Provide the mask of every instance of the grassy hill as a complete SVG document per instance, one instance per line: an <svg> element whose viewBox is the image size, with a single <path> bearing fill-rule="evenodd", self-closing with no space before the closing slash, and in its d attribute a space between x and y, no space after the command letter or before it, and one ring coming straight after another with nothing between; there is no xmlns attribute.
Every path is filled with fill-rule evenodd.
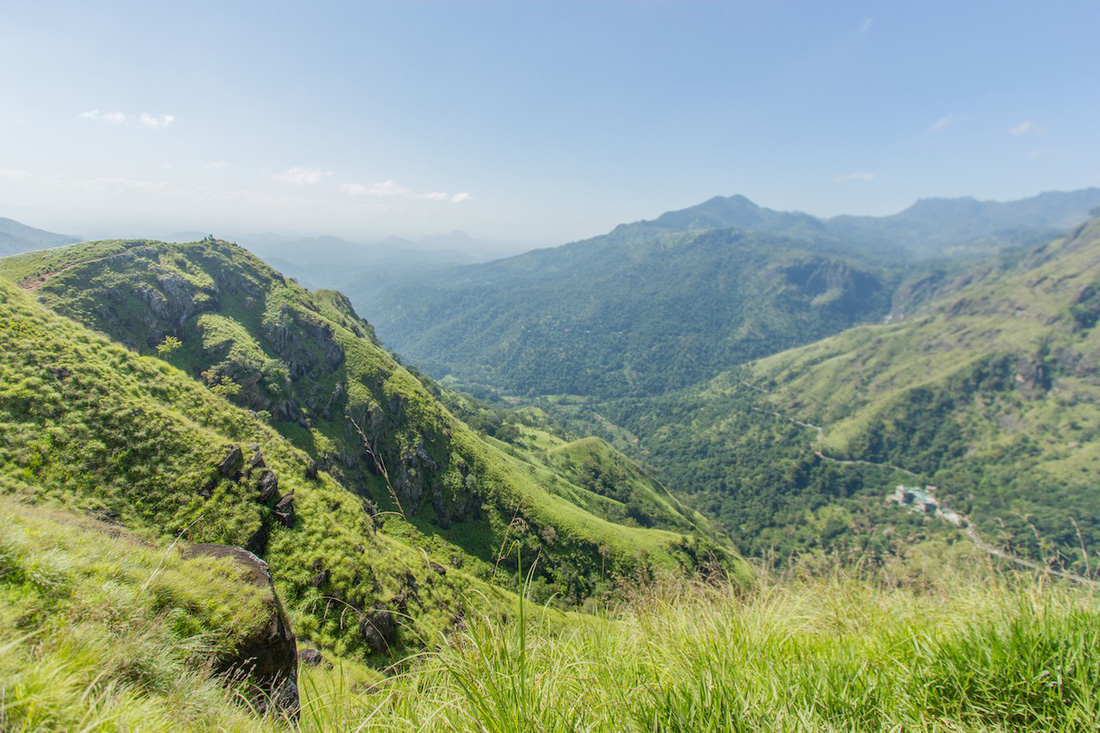
<svg viewBox="0 0 1100 733"><path fill-rule="evenodd" d="M984 537L1021 555L1086 572L1095 569L1100 533L1093 481L1100 464L1097 322L1100 316L1100 221L1094 219L1067 236L1025 252L970 266L938 280L924 303L892 323L860 326L801 348L780 353L724 374L702 386L654 400L621 401L598 408L615 423L641 437L640 448L671 485L690 491L746 549L755 552L851 545L860 551L889 546L888 536L921 536L949 529L947 523L925 520L882 503L896 483L938 485L941 501L972 519Z"/></svg>
<svg viewBox="0 0 1100 733"><path fill-rule="evenodd" d="M1001 574L982 564L967 544L914 546L910 558L896 558L875 575L834 567L794 567L784 574L762 572L753 590L669 580L633 591L602 618L564 624L518 604L510 620L472 610L465 624L435 648L407 658L387 675L326 654L320 665L300 667L301 717L296 725L281 716L255 714L234 684L225 687L209 677L211 655L248 629L262 599L231 568L210 558L182 559L170 546L149 544L114 526L0 498L6 520L0 530L0 723L6 730L146 730L321 731L344 730L502 731L957 730L1093 730L1100 722L1094 698L1100 679L1100 622L1095 591Z"/></svg>
<svg viewBox="0 0 1100 733"><path fill-rule="evenodd" d="M879 557L872 573L796 562L783 577L759 570L754 585L685 581L684 569L748 570L704 531L707 525L637 466L600 439L562 440L530 418L504 421L496 439L470 429L437 399L461 400L394 362L338 293L308 293L231 245L210 240L183 246L141 241L97 243L0 260L0 631L0 727L25 730L174 729L287 730L285 721L256 717L210 677L210 657L255 622L254 598L230 568L208 559L186 560L171 549L173 540L249 545L265 556L299 637L324 647L329 664L302 670L302 730L465 730L1010 729L1091 730L1100 720L1092 697L1100 680L1095 593L1088 589L1000 574L964 539L927 532L927 520L902 511L900 520L932 538ZM829 491L887 512L876 487L843 484L848 467L814 457L808 417L826 424L822 445L842 456L895 460L897 447L923 446L924 432L873 448L858 441L908 424L895 411L931 405L964 419L979 404L1037 421L1071 390L1081 409L1049 430L1086 432L1094 426L1090 393L1100 241L1096 224L1027 257L941 284L926 310L898 323L861 328L722 376L675 402L667 434L755 439L758 450L735 454L739 470L820 483L823 503L783 530L824 543L853 529ZM816 368L854 372L867 366L866 399L813 380ZM597 617L566 614L530 600L581 600L616 585ZM934 394L895 402L899 382L922 372ZM1004 342L992 365L964 360L945 345L971 353L981 344ZM706 455L699 476L732 457L696 441L687 461ZM871 377L905 354L924 354L925 361L875 383ZM939 390L973 398L962 411L937 403ZM1030 369L1034 336L1049 332L1049 352ZM512 566L519 545L528 582L516 586ZM1003 309L1028 324L1016 331L992 314ZM962 473L964 455L929 471ZM998 421L1023 459L1011 421ZM386 666L385 675L356 663L372 659ZM876 363L877 345L900 338Z"/></svg>
<svg viewBox="0 0 1100 733"><path fill-rule="evenodd" d="M971 516L988 534L1034 555L1085 565L1078 548L1083 544L1092 556L1100 546L1100 516L1094 500L1093 479L1100 468L1098 356L1100 341L1095 328L1100 307L1100 221L1093 220L1064 238L1036 248L1007 272L992 266L971 271L968 286L941 299L926 313L886 326L857 329L801 350L778 355L753 366L753 376L774 392L774 402L825 428L823 447L827 453L903 465L930 477L954 505Z"/></svg>
<svg viewBox="0 0 1100 733"><path fill-rule="evenodd" d="M290 597L334 596L358 609L369 608L387 583L364 584L352 569L338 572L339 558L372 537L380 552L397 547L417 558L394 563L384 552L377 562L399 578L409 564L431 573L430 580L468 577L509 587L520 555L536 566L547 595L569 604L581 603L618 574L649 568L692 568L715 559L735 573L743 567L702 524L668 509L644 528L621 512L588 511L573 500L598 510L602 497L502 444L486 440L444 409L429 389L378 346L369 327L337 292L309 293L233 245L211 240L185 245L132 241L92 243L0 260L0 273L23 286L3 285L13 324L24 337L6 340L5 408L12 411L3 465L12 476L30 476L38 488L166 532L204 532L203 538L266 549L284 535L275 503L293 491L294 517L320 541L325 530L305 521L318 482L334 495L331 522L339 522L342 548L332 559L310 558L296 571L299 584ZM251 466L251 443L257 443L277 486L259 469L235 481L217 474L231 444L242 447L242 461ZM130 348L115 347L31 302L25 290L56 311L112 336ZM388 590L390 596L408 596L426 581L415 577ZM72 344L91 340L105 356L82 359ZM255 489L268 505L248 500Z"/></svg>
<svg viewBox="0 0 1100 733"><path fill-rule="evenodd" d="M245 578L241 568L211 557L182 558L176 547L148 543L119 527L64 512L20 504L9 497L0 497L5 522L0 525L0 710L0 726L7 730L244 729L257 721L244 706L233 705L234 694L210 676L217 657L264 625L272 599Z"/></svg>

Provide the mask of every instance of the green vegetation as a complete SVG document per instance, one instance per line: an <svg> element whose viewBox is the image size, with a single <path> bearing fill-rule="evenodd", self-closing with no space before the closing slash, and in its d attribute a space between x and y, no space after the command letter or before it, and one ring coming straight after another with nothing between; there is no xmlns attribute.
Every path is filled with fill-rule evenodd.
<svg viewBox="0 0 1100 733"><path fill-rule="evenodd" d="M453 374L463 385L478 384L515 395L568 394L602 397L653 394L697 383L734 364L807 342L887 312L893 273L882 267L863 265L825 249L774 236L729 229L662 233L626 228L595 239L463 269L460 277L448 270L427 284L420 283L385 292L385 301L376 300L374 289L350 290L352 298L362 302L388 344L432 374Z"/></svg>
<svg viewBox="0 0 1100 733"><path fill-rule="evenodd" d="M659 394L694 385L736 365L834 334L856 323L877 321L889 311L892 294L902 281L920 281L952 258L986 256L1021 246L1033 246L1082 221L1100 202L1100 189L1093 188L1004 203L929 198L894 216L818 219L807 214L766 210L741 196L721 197L647 221L621 225L605 236L483 264L435 270L411 280L408 275L385 282L373 270L344 287L358 308L370 318L387 344L435 376L453 375L463 387L516 396L571 395L602 399Z"/></svg>
<svg viewBox="0 0 1100 733"><path fill-rule="evenodd" d="M414 643L457 623L462 595L475 587L491 598L499 596L481 580L457 567L443 576L432 568L426 551L378 534L361 498L322 472L312 472L312 461L255 416L232 405L160 359L139 356L43 308L8 283L0 283L0 490L27 500L47 501L124 524L144 534L251 547L278 570L278 588L301 636L346 655L369 655L373 652L357 621L374 608L388 608L400 596L406 596L407 628L402 643ZM219 467L235 446L244 447L243 464L255 442L264 464L247 478ZM293 494L293 521L279 520L272 506L275 500ZM266 500L257 481L269 474L277 479L278 492ZM449 549L436 551L440 569L452 558Z"/></svg>
<svg viewBox="0 0 1100 733"><path fill-rule="evenodd" d="M1098 614L1086 593L1002 581L938 583L919 591L907 586L890 588L843 573L833 577L779 580L746 596L705 589L668 588L641 594L606 625L554 633L533 624L524 628L477 622L415 675L381 688L375 697L384 705L370 722L382 729L396 728L387 717L390 711L419 729L681 731L775 730L1085 730L1100 721L1093 694L1100 679Z"/></svg>
<svg viewBox="0 0 1100 733"><path fill-rule="evenodd" d="M329 655L320 665L300 667L301 730L619 731L838 730L1091 730L1100 723L1094 692L1100 684L1100 619L1094 593L1074 587L996 572L968 544L926 543L868 573L835 566L798 564L780 573L761 571L754 589L669 578L625 589L620 602L597 617L558 622L536 607L513 598L510 619L473 611L461 627L381 674ZM0 532L0 725L9 730L290 730L288 722L254 715L238 692L209 679L209 660L222 644L247 628L251 615L249 585L234 575L233 567L209 558L182 561L172 547L150 545L98 522L0 500L7 520Z"/></svg>
<svg viewBox="0 0 1100 733"><path fill-rule="evenodd" d="M894 273L783 245L766 254L759 238L722 232L669 233L645 242L620 231L621 250L648 262L652 240L702 261L735 239L723 262L742 264L728 323L738 322L734 363L748 357L752 335L830 332L893 301L894 322L862 326L727 370L697 385L665 392L717 367L719 358L642 373L587 396L545 397L541 409L482 404L397 363L339 292L308 292L233 245L211 239L184 245L137 241L90 243L0 260L0 570L0 725L5 729L285 729L288 723L250 713L239 688L210 679L218 656L255 624L261 596L231 564L180 557L177 544L215 542L249 547L266 559L299 638L321 648L329 663L301 669L302 728L391 730L1083 730L1100 725L1100 626L1094 589L998 570L980 547L944 521L885 503L895 483L935 483L940 500L971 518L984 538L1015 553L1088 574L1095 572L1100 535L1090 484L1100 458L1096 386L1100 232L1099 220L1058 241L992 261L918 270L891 296ZM781 569L750 570L715 525ZM652 305L683 317L703 301L676 310L671 289ZM703 287L702 268L685 285ZM654 475L683 490L674 496Z"/></svg>
<svg viewBox="0 0 1100 733"><path fill-rule="evenodd" d="M0 498L4 521L0 526L0 703L0 728L7 730L111 730L139 728L150 730L210 729L220 726L243 729L256 723L244 707L232 705L230 693L210 678L211 663L236 640L247 636L265 616L264 607L271 599L241 577L241 569L223 560L205 557L183 561L176 549L146 543L118 528L67 514L22 506L8 498Z"/></svg>
<svg viewBox="0 0 1100 733"><path fill-rule="evenodd" d="M523 451L480 437L448 412L419 381L375 344L368 326L336 292L307 293L232 245L210 240L189 245L131 242L93 243L0 261L2 273L33 288L39 299L150 356L139 356L42 307L14 286L0 281L0 474L20 483L9 491L57 500L142 530L251 547L278 569L280 588L303 636L342 654L377 654L355 620L384 608L410 618L400 642L416 645L462 620L462 593L478 587L491 599L515 585L516 547L534 563L540 596L570 607L613 592L615 577L677 568L692 572L715 564L744 579L746 569L722 540L679 513L675 504L665 499L660 513L645 514L653 529L629 517L625 507L577 485ZM237 445L246 464L254 442L263 458L255 471L220 467ZM182 344L165 357L186 373L153 356L171 336ZM289 516L274 505L285 499L294 507Z"/></svg>
<svg viewBox="0 0 1100 733"><path fill-rule="evenodd" d="M694 504L716 518L744 551L757 554L847 549L856 554L887 552L912 539L954 530L941 521L898 513L881 502L897 483L932 483L949 507L968 516L988 542L1022 556L1087 573L1097 570L1100 524L1093 498L1093 480L1100 463L1096 382L1097 332L1081 314L1087 312L1100 270L1100 222L1093 221L1063 239L996 261L978 263L946 277L906 317L889 324L867 325L727 372L701 386L651 399L628 399L593 405L551 404L557 415L591 431L602 427L589 413L598 410L616 429L601 428L607 438L658 468L661 479L692 497ZM615 429L641 438L637 445L622 439Z"/></svg>
<svg viewBox="0 0 1100 733"><path fill-rule="evenodd" d="M754 366L752 379L774 391L773 403L825 428L824 452L831 455L898 464L923 474L940 488L949 505L971 516L988 538L1019 553L1089 572L1100 547L1100 521L1093 498L1093 479L1100 464L1095 357L1100 336L1076 317L1100 274L1100 221L1092 221L1065 238L1036 248L1008 272L988 268L972 272L970 285L938 301L925 314L888 326L861 328L806 348L773 357Z"/></svg>

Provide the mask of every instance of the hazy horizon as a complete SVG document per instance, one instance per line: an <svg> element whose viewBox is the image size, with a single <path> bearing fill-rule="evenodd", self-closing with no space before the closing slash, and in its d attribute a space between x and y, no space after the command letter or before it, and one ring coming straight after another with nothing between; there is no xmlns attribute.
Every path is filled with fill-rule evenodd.
<svg viewBox="0 0 1100 733"><path fill-rule="evenodd" d="M75 235L168 233L187 230L335 235L354 240L399 236L413 239L459 230L482 242L515 243L516 250L582 239L721 195L743 194L760 206L819 215L892 215L922 198L967 196L1002 201L1100 185L1100 147L1091 122L1100 110L1092 72L1091 31L1100 19L1100 5L1082 0L1040 6L1027 2L924 3L908 8L877 3L600 1L596 2L337 2L308 7L278 2L256 7L202 1L174 7L110 1L102 3L27 4L9 9L0 32L0 95L0 214L36 227Z"/></svg>

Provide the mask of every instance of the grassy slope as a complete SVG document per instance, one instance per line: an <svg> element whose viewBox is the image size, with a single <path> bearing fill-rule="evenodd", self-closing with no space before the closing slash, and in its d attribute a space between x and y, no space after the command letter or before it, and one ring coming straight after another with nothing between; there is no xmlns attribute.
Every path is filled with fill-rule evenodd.
<svg viewBox="0 0 1100 733"><path fill-rule="evenodd" d="M547 409L573 429L597 432L658 470L660 478L718 521L745 553L760 554L842 550L871 556L950 529L945 523L920 518L882 503L896 484L924 481L941 487L950 507L971 515L986 538L1022 554L1074 565L1080 572L1099 565L1092 556L1100 547L1100 520L1089 484L1100 464L1100 443L1096 439L1100 354L1095 325L1100 316L1100 227L1095 220L1064 240L915 277L894 303L903 318L889 324L863 326L728 372L700 386L654 398L617 400L598 404L547 403ZM879 465L840 463L819 458L818 449L831 458L867 460ZM811 424L824 427L821 445ZM1083 540L1091 556L1086 562L1080 550Z"/></svg>
<svg viewBox="0 0 1100 733"><path fill-rule="evenodd" d="M535 466L486 442L447 412L417 379L391 359L373 340L370 326L356 316L343 296L330 292L308 293L235 246L212 242L178 245L142 242L102 242L19 256L0 261L1 274L33 288L43 302L147 353L168 334L180 337L184 346L167 358L217 389L225 378L242 387L231 399L255 410L346 485L355 486L385 508L404 512L410 521L376 518L391 535L449 559L454 554L479 576L496 582L511 583L507 570L516 553L498 569L500 550L518 547L531 558L537 555L548 590L578 603L611 572L628 572L637 565L692 566L703 553L675 533L620 525L571 504L567 493L546 488L569 483L543 466ZM737 563L718 548L712 548L732 567ZM674 530L691 524L677 516ZM217 460L204 459L199 475ZM106 378L115 366L109 364L99 375ZM197 473L182 482L195 485ZM147 470L163 470L146 460Z"/></svg>
<svg viewBox="0 0 1100 733"><path fill-rule="evenodd" d="M750 380L774 390L773 403L806 421L825 426L824 450L829 454L894 463L924 473L941 487L952 504L969 513L988 533L1039 554L1070 553L1079 541L1073 521L1077 522L1091 553L1100 547L1100 518L1096 511L1093 480L1100 468L1100 377L1100 333L1094 328L1097 284L1100 280L1100 221L1095 220L1068 237L1040 247L1007 273L987 268L970 273L971 282L919 315L886 326L867 326L755 363ZM735 387L734 377L718 380L727 389ZM1036 544L1031 524L1044 540Z"/></svg>
<svg viewBox="0 0 1100 733"><path fill-rule="evenodd" d="M1026 578L999 576L977 558L973 546L915 546L911 557L888 563L872 577L834 568L792 568L782 577L764 572L753 591L673 582L638 590L605 618L563 625L520 605L510 619L476 613L439 649L405 660L399 674L382 676L346 662L301 668L302 731L350 730L509 731L952 730L1092 730L1100 723L1094 692L1100 683L1100 621L1094 592ZM236 578L235 567L209 557L183 561L172 548L141 541L117 527L0 497L0 650L0 726L7 730L291 730L289 724L251 715L235 695L208 677L209 656L248 628L260 591ZM926 559L933 556L964 573Z"/></svg>
<svg viewBox="0 0 1100 733"><path fill-rule="evenodd" d="M182 560L177 550L144 543L121 529L62 512L24 506L0 496L0 508L6 520L0 526L0 702L0 728L7 730L187 729L242 728L255 724L244 708L230 705L230 692L210 679L210 664L219 650L232 648L233 640L247 636L252 626L267 615L265 593L241 576L242 569L223 559L205 558Z"/></svg>
<svg viewBox="0 0 1100 733"><path fill-rule="evenodd" d="M6 282L0 284L0 490L31 500L49 499L72 508L118 520L151 536L178 535L190 540L245 545L264 524L271 534L263 554L276 572L277 583L300 634L345 654L369 654L358 627L359 613L394 606L394 597L408 596L407 643L430 637L460 621L462 598L471 590L502 598L479 580L455 568L444 577L430 569L425 551L377 533L361 499L323 472L309 478L310 459L255 416L231 405L162 360L138 356L73 322L53 314ZM217 466L232 445L258 444L283 493L293 491L296 521L290 529L272 520L272 512L248 485L220 478Z"/></svg>

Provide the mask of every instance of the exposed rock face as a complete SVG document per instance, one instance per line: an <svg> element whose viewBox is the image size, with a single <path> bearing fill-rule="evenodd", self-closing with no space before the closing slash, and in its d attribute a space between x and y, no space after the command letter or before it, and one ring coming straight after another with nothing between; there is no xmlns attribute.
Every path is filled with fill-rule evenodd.
<svg viewBox="0 0 1100 733"><path fill-rule="evenodd" d="M269 706L297 718L299 703L297 683L297 652L296 639L288 619L276 595L268 565L250 552L240 548L209 544L197 544L186 548L185 557L200 556L227 557L246 568L252 583L270 593L271 600L267 617L251 635L240 640L236 648L218 662L217 671L230 677L244 676L255 688L255 704L265 711Z"/></svg>
<svg viewBox="0 0 1100 733"><path fill-rule="evenodd" d="M247 551L261 555L265 553L270 535L272 518L287 527L292 527L295 521L293 491L280 496L278 476L267 465L258 444L254 442L251 446L252 456L246 463L243 449L237 444L227 445L227 455L217 464L218 474L198 491L205 498L210 499L219 479L232 481L252 488L257 502L272 509L270 513L263 509L261 524L245 544Z"/></svg>
<svg viewBox="0 0 1100 733"><path fill-rule="evenodd" d="M231 445L226 457L217 465L221 476L236 481L240 476L244 463L243 454L239 445Z"/></svg>
<svg viewBox="0 0 1100 733"><path fill-rule="evenodd" d="M373 652L383 654L387 652L396 643L397 635L397 628L391 611L387 609L376 609L360 616L360 629L365 641Z"/></svg>
<svg viewBox="0 0 1100 733"><path fill-rule="evenodd" d="M276 519L282 524L287 527L292 527L294 523L294 511L293 502L294 492L291 491L280 499L274 508L274 514Z"/></svg>
<svg viewBox="0 0 1100 733"><path fill-rule="evenodd" d="M310 647L303 647L298 650L298 655L299 663L308 666L319 666L323 665L327 667L332 667L332 664L324 658L323 654L318 650Z"/></svg>

